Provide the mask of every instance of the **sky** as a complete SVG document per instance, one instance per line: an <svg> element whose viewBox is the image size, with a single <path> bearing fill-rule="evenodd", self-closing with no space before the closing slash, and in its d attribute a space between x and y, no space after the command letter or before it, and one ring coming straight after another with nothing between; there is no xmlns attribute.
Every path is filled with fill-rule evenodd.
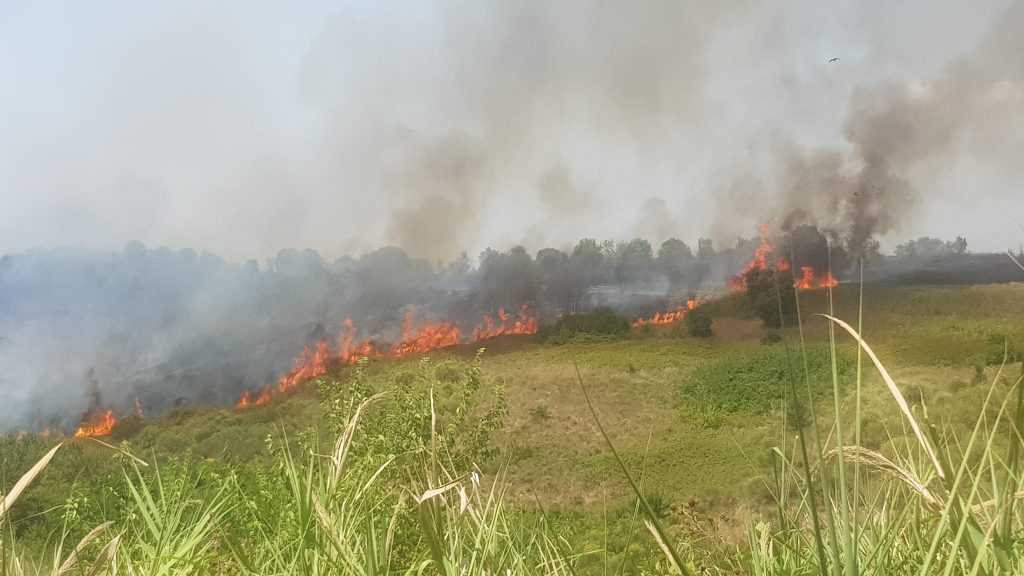
<svg viewBox="0 0 1024 576"><path fill-rule="evenodd" d="M724 243L755 235L760 222L802 219L846 234L866 231L890 247L910 236L965 236L972 250L1003 250L1024 243L1024 80L1024 40L1017 40L1024 16L1020 1L784 2L338 2L184 1L169 3L0 0L0 253L61 246L119 250L126 242L210 250L232 260L268 257L283 248L313 248L329 259L394 244L421 258L445 259L486 247L568 247L579 238L713 238Z"/></svg>

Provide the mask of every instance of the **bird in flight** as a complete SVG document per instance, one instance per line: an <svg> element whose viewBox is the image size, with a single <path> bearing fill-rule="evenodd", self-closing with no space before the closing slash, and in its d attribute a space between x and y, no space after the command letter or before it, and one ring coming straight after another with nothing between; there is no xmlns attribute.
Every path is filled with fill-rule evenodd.
<svg viewBox="0 0 1024 576"><path fill-rule="evenodd" d="M832 63L833 63L839 60L839 58L837 57L833 57L827 62Z"/></svg>

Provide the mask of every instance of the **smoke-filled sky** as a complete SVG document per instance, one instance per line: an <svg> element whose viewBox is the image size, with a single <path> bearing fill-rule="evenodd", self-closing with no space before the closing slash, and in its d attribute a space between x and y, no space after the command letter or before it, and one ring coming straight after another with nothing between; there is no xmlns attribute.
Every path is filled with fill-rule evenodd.
<svg viewBox="0 0 1024 576"><path fill-rule="evenodd" d="M0 253L53 245L117 249L128 241L212 250L232 259L262 258L286 247L313 247L329 258L391 243L422 257L443 258L489 246L562 247L580 237L731 238L753 235L762 221L813 221L845 235L882 237L886 246L910 236L966 236L974 250L1001 250L1023 241L1024 161L1024 2L813 2L321 2L0 2Z"/></svg>

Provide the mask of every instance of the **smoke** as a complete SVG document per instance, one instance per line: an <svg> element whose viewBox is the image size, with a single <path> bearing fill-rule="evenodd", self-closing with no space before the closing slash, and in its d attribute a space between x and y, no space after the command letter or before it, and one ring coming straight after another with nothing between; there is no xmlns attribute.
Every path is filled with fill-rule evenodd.
<svg viewBox="0 0 1024 576"><path fill-rule="evenodd" d="M49 413L76 420L94 387L113 408L129 412L133 393L156 411L196 399L230 401L240 389L270 383L309 339L338 332L340 319L364 310L363 326L396 325L405 305L438 302L435 261L488 248L570 246L580 238L713 238L726 248L773 217L786 229L812 222L858 247L868 239L931 225L926 234L967 236L973 249L1000 249L1006 244L990 221L1019 195L1024 153L1024 7L1018 2L903 2L899 6L810 2L446 2L406 5L359 2L288 9L231 0L220 3L0 5L0 75L11 88L0 92L0 245L3 253L71 245L71 251L29 253L0 267L0 428L49 422ZM230 262L184 250L112 252L135 238L151 246L191 246L225 255ZM715 262L709 277L734 273L747 256L736 251ZM387 251L361 259L359 253L390 244L425 262Z"/></svg>
<svg viewBox="0 0 1024 576"><path fill-rule="evenodd" d="M433 5L428 26L408 21L409 15L391 14L392 20L374 20L372 30L353 29L351 12L335 21L328 36L314 48L303 78L334 126L342 126L368 146L357 153L372 163L375 158L397 156L399 160L383 164L379 175L368 175L367 187L382 186L390 203L386 240L414 255L439 260L499 239L510 244L526 239L534 247L578 239L579 228L560 230L535 225L538 221L566 223L582 217L610 218L609 204L622 204L625 192L597 197L586 179L577 178L578 167L589 167L616 142L616 155L634 152L633 139L648 147L671 141L671 130L694 118L700 103L705 73L705 51L716 30L739 17L739 9L658 2L635 5L574 2L557 4L456 2ZM391 133L398 127L417 135L400 143L374 135ZM351 118L351 102L359 102L359 119ZM377 142L389 148L373 149Z"/></svg>
<svg viewBox="0 0 1024 576"><path fill-rule="evenodd" d="M413 144L413 148L396 169L396 181L384 184L392 192L391 197L399 199L399 206L391 215L389 234L396 244L415 256L438 260L453 257L466 245L474 223L478 222L479 197L486 170L486 158L480 154L478 142L464 134L453 134L424 145Z"/></svg>
<svg viewBox="0 0 1024 576"><path fill-rule="evenodd" d="M846 241L853 250L862 250L869 240L897 231L920 211L928 188L941 189L941 183L933 178L962 156L984 157L990 160L1009 160L998 148L1017 140L1012 135L1024 118L1024 40L1018 31L1024 27L1024 6L1016 3L998 19L997 24L970 54L951 63L933 81L895 82L855 89L843 127L847 149L821 149L805 152L790 143L779 144L776 157L778 172L774 185L781 228L788 231L803 223L818 225ZM987 190L971 190L976 199L983 201L989 195ZM726 194L731 203L738 194Z"/></svg>
<svg viewBox="0 0 1024 576"><path fill-rule="evenodd" d="M11 8L0 19L0 71L16 89L0 93L0 114L9 121L0 137L1 190L0 243L8 251L67 245L114 250L133 238L150 245L201 246L235 260L270 257L283 247L314 247L330 258L392 244L433 260L526 242L531 251L585 237L659 236L645 227L648 197L665 202L665 226L682 238L749 236L766 217L789 217L795 206L858 237L895 231L903 224L943 222L919 196L933 189L947 197L971 182L1006 200L1019 176L1019 41L1014 31L1020 8L1007 15L1000 0L970 6L915 1L899 6L687 2L597 3L571 0L554 3L450 2L397 6L355 2L293 10L241 3L121 7L114 5ZM975 247L1000 248L973 238L993 228L973 220L964 226ZM780 190L838 183L841 190L785 196ZM975 152L948 163L937 159L965 147ZM749 172L736 203L729 183ZM853 203L845 193L859 187L869 191ZM839 168L818 165L833 154L840 155ZM47 50L35 50L39 38L48 38Z"/></svg>

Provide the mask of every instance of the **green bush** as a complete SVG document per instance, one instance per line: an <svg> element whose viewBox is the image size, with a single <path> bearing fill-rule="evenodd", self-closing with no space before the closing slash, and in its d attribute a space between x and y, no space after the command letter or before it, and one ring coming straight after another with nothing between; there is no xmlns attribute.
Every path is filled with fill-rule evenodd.
<svg viewBox="0 0 1024 576"><path fill-rule="evenodd" d="M542 332L540 337L552 343L559 344L575 340L574 336L582 334L598 336L622 336L629 332L630 322L626 318L615 313L608 307L599 307L591 312L584 314L576 314L563 317L552 327Z"/></svg>
<svg viewBox="0 0 1024 576"><path fill-rule="evenodd" d="M803 362L797 350L792 357L792 364L788 365L787 355L781 349L771 348L742 356L710 362L696 369L691 375L681 382L680 391L684 408L703 411L762 413L779 406L786 395L790 374L795 380L799 392L805 396L806 388ZM812 392L817 399L832 391L831 374L831 359L828 345L807 347L806 358ZM852 368L854 362L842 354L837 354L837 366L840 379Z"/></svg>
<svg viewBox="0 0 1024 576"><path fill-rule="evenodd" d="M763 269L756 268L747 272L744 277L746 284L746 294L755 314L760 317L767 328L779 328L784 325L793 325L796 320L796 296L791 271L777 271L769 268Z"/></svg>
<svg viewBox="0 0 1024 576"><path fill-rule="evenodd" d="M986 353L986 365L1001 365L1004 361L1008 364L1024 360L1024 352L1018 351L1013 340L1006 335L1001 333L989 334L987 342Z"/></svg>
<svg viewBox="0 0 1024 576"><path fill-rule="evenodd" d="M705 306L700 306L686 313L685 320L688 332L691 336L700 337L709 337L713 335L713 319Z"/></svg>

